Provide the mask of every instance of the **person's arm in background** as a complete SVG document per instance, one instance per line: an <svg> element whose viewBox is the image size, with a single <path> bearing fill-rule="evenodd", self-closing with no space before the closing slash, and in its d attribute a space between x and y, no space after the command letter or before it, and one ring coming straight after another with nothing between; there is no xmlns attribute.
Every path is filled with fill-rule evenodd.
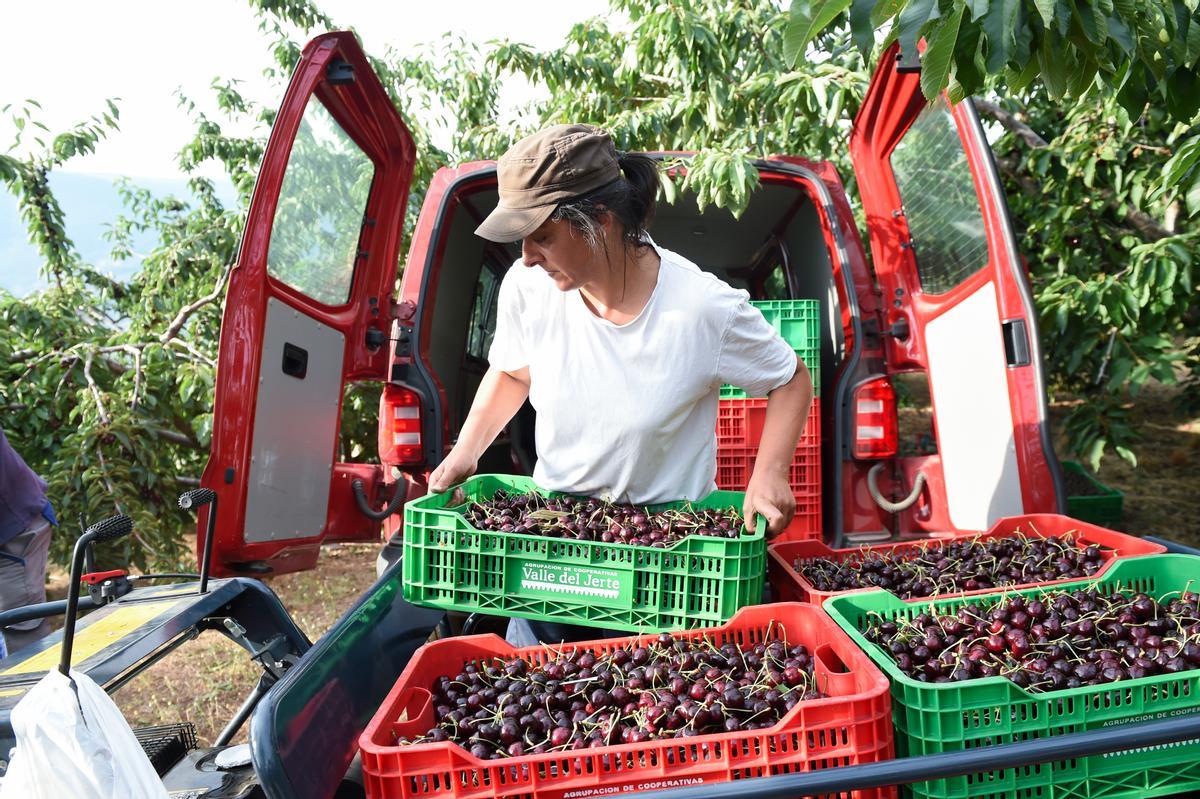
<svg viewBox="0 0 1200 799"><path fill-rule="evenodd" d="M441 493L475 473L479 459L501 431L518 411L529 395L529 368L525 367L514 372L505 372L490 367L481 382L466 420L451 451L430 476L429 489L430 493Z"/></svg>
<svg viewBox="0 0 1200 799"><path fill-rule="evenodd" d="M789 381L769 393L763 431L753 472L746 488L743 512L748 528L754 530L756 512L766 517L768 524L768 535L773 536L781 532L794 517L796 505L789 480L789 474L796 447L808 416L813 397L813 387L809 371L798 355L795 373Z"/></svg>

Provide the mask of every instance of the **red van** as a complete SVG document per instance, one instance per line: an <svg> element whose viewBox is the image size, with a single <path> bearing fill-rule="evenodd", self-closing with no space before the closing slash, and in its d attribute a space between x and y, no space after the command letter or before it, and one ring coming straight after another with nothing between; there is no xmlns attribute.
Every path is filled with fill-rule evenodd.
<svg viewBox="0 0 1200 799"><path fill-rule="evenodd" d="M297 571L315 566L323 541L375 541L396 531L402 502L425 493L427 476L452 444L486 368L500 282L520 248L486 242L472 232L497 202L495 163L480 161L439 170L424 193L412 242L401 242L415 156L415 143L352 33L329 33L308 43L278 113L253 195L237 266L230 279L220 343L212 451L201 483L219 494L213 573L226 575ZM785 155L758 162L762 183L739 220L718 207L699 210L692 195L661 205L651 230L654 239L759 299L817 298L822 302L821 373L822 507L826 540L836 542L986 529L1000 516L1062 511L1065 495L1050 437L1034 304L991 152L971 103L926 102L918 77L893 50L885 54L854 124L850 145L873 259L869 263L842 181L831 164ZM377 453L344 454L340 434L348 385L382 383ZM481 460L480 471L529 472L534 464L533 411L527 404ZM933 416L917 448L900 431L896 386L927 386ZM396 291L401 249L408 253Z"/></svg>

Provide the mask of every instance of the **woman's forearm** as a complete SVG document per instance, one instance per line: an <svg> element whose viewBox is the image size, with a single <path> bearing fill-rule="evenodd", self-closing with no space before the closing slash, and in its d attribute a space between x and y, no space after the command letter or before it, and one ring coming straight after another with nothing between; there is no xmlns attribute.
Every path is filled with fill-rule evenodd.
<svg viewBox="0 0 1200 799"><path fill-rule="evenodd" d="M521 407L529 395L529 384L508 373L490 367L485 374L475 395L471 408L459 434L455 447L460 449L473 460L477 460L490 445Z"/></svg>
<svg viewBox="0 0 1200 799"><path fill-rule="evenodd" d="M764 468L782 473L786 477L793 459L795 450L808 416L813 397L813 388L810 374L802 360L797 357L797 369L791 380L769 393L763 431L761 437L755 471Z"/></svg>

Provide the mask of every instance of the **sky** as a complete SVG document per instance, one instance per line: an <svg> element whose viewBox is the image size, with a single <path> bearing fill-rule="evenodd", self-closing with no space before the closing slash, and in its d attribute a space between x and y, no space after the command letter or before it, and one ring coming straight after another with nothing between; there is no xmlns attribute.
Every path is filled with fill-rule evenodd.
<svg viewBox="0 0 1200 799"><path fill-rule="evenodd" d="M122 175L164 186L183 185L174 152L191 137L194 125L174 94L179 89L213 117L218 117L209 86L214 78L242 78L241 92L247 97L276 107L282 94L261 74L271 63L268 38L258 31L253 10L245 0L156 0L122 0L106 3L59 0L55 2L14 3L4 9L9 66L0 80L0 107L34 97L42 106L39 119L56 133L105 110L105 100L118 97L121 130L100 143L93 154L72 159L62 169L71 176L92 176L96 186ZM606 11L605 0L522 0L518 2L451 0L429 3L318 0L318 6L341 27L355 27L369 53L383 55L389 46L402 53L452 30L477 43L504 37L543 48L557 46L573 24ZM2 196L0 208L0 286L23 292L31 287L29 263L36 273L36 253L25 243L12 198ZM506 106L526 101L538 90L525 84L506 85L502 100ZM0 151L7 150L14 136L7 112L0 115ZM72 228L72 208L64 203L68 230L82 250L88 245ZM218 165L203 166L201 174L223 181ZM78 216L90 216L94 210L80 208Z"/></svg>

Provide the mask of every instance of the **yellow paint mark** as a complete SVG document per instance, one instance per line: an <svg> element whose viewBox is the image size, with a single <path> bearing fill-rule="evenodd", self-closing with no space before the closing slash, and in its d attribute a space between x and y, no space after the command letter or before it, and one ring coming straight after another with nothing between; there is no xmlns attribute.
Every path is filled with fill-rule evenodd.
<svg viewBox="0 0 1200 799"><path fill-rule="evenodd" d="M77 629L72 654L72 665L77 665L136 630L175 604L178 600L169 600L134 604L125 606L119 605L108 615L85 627ZM57 666L61 658L60 645L55 645L19 663L0 673L4 675L46 671Z"/></svg>
<svg viewBox="0 0 1200 799"><path fill-rule="evenodd" d="M0 697L5 697L19 695L25 693L29 686L21 686L23 687L0 690Z"/></svg>

